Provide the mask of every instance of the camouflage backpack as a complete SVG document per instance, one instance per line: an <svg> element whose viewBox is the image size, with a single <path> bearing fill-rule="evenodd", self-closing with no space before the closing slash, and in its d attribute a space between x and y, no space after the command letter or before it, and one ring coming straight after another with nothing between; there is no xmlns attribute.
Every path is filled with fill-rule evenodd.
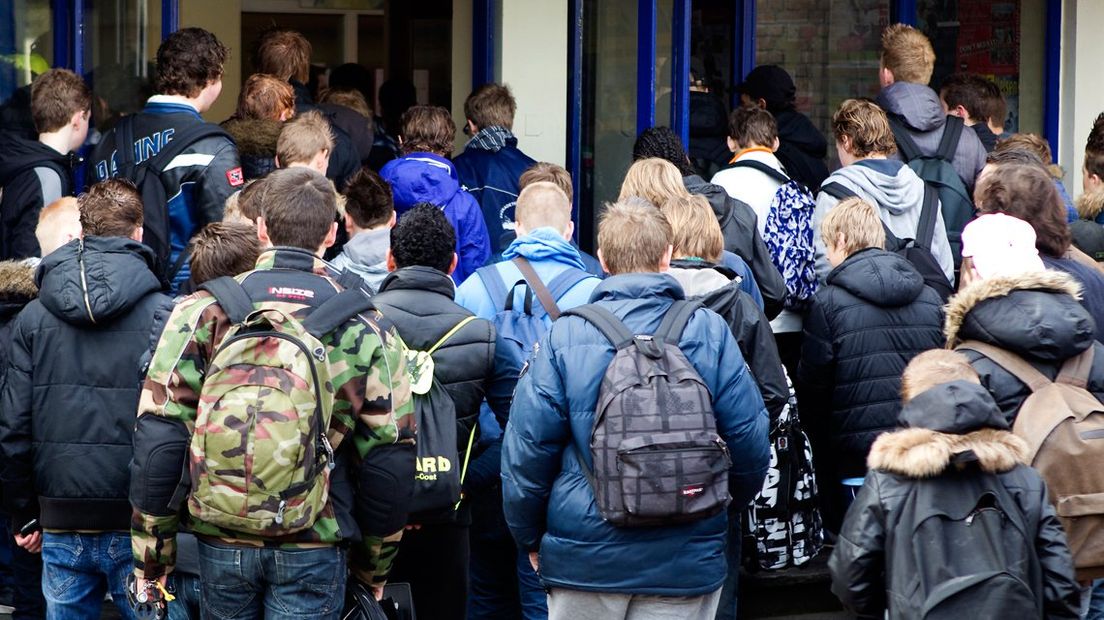
<svg viewBox="0 0 1104 620"><path fill-rule="evenodd" d="M277 536L311 528L328 499L330 471L334 464L334 449L327 436L334 402L327 348L320 342L324 336L372 305L365 294L354 286L343 290L316 308L301 322L276 305L256 307L238 281L224 276L200 287L212 293L232 323L209 362L201 392L190 450L190 474L193 485L188 507L194 518L222 528L265 536Z"/></svg>
<svg viewBox="0 0 1104 620"><path fill-rule="evenodd" d="M564 312L582 318L593 325L615 346L616 352L601 383L590 441L593 470L580 453L579 459L592 488L601 516L612 525L631 527L673 525L701 520L722 512L730 501L727 476L732 463L724 440L718 435L710 391L678 346L682 331L700 304L677 300L666 313L654 335L633 335L619 319L595 303Z"/></svg>

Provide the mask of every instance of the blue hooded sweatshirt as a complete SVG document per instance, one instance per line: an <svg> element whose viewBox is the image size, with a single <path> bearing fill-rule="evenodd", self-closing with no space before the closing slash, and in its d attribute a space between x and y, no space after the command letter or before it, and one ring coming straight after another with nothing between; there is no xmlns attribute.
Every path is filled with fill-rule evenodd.
<svg viewBox="0 0 1104 620"><path fill-rule="evenodd" d="M601 384L615 349L597 328L575 315L559 318L539 343L516 389L502 448L502 483L505 518L521 551L539 551L541 578L547 587L610 593L670 596L701 596L719 589L725 580L727 516L725 512L692 523L666 527L622 528L611 525L601 518L579 458L593 468L589 443ZM712 394L717 427L733 458L729 481L734 507L744 506L762 486L769 460L768 419L761 395L725 320L711 311L699 308L686 326L678 345ZM591 300L620 318L632 333L653 334L671 304L685 295L674 277L658 273L636 273L611 276L595 289Z"/></svg>
<svg viewBox="0 0 1104 620"><path fill-rule="evenodd" d="M578 250L552 227L543 227L513 241L502 254L503 261L495 265L504 282L513 283L523 279L520 271L511 260L518 256L527 259L546 286L551 280L568 268L586 270ZM497 312L496 300L492 299L481 278L476 274L459 285L456 296L456 302L481 318L492 320ZM561 311L588 303L591 293L601 280L596 277L583 279L555 301ZM520 289L514 302L520 307L523 293ZM544 320L551 326L551 320L545 315Z"/></svg>
<svg viewBox="0 0 1104 620"><path fill-rule="evenodd" d="M391 185L397 214L400 219L405 212L418 203L429 203L441 208L456 232L456 251L459 258L457 267L452 276L456 283L460 283L485 263L490 255L491 244L480 206L473 197L461 188L454 165L446 159L432 153L414 152L386 164L380 171L381 177Z"/></svg>

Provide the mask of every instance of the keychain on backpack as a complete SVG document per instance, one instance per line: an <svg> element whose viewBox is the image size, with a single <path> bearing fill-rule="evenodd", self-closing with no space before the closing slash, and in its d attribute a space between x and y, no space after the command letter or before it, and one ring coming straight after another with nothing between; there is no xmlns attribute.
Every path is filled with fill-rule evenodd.
<svg viewBox="0 0 1104 620"><path fill-rule="evenodd" d="M176 598L172 595L159 580L147 581L144 589L139 592L137 586L138 579L131 573L127 578L126 589L128 601L137 620L164 620L167 616L167 604Z"/></svg>

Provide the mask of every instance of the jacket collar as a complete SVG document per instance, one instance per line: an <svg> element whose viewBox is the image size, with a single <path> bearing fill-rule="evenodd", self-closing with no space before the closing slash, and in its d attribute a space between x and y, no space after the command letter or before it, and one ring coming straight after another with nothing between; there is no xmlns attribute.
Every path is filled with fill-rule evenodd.
<svg viewBox="0 0 1104 620"><path fill-rule="evenodd" d="M632 273L627 274L611 276L602 281L594 290L591 296L590 302L625 300L636 300L655 297L666 297L676 301L686 298L683 289L675 279L666 273Z"/></svg>
<svg viewBox="0 0 1104 620"><path fill-rule="evenodd" d="M1058 271L1049 270L1012 276L995 277L974 282L953 296L947 304L944 331L949 349L960 343L959 333L966 317L972 309L985 300L1006 296L1017 290L1031 290L1050 291L1067 294L1079 300L1081 299L1081 287L1072 276Z"/></svg>
<svg viewBox="0 0 1104 620"><path fill-rule="evenodd" d="M1095 220L1104 210L1104 191L1084 192L1076 201L1076 207L1079 215L1082 219L1091 220Z"/></svg>
<svg viewBox="0 0 1104 620"><path fill-rule="evenodd" d="M287 269L307 272L326 277L332 276L325 262L319 257L308 251L298 248L280 246L266 249L259 256L255 266L256 270L279 269Z"/></svg>
<svg viewBox="0 0 1104 620"><path fill-rule="evenodd" d="M482 129L473 136L465 147L492 152L496 152L508 146L516 146L518 141L516 137L509 129L499 126L491 126Z"/></svg>
<svg viewBox="0 0 1104 620"><path fill-rule="evenodd" d="M434 268L423 266L412 266L400 269L390 273L383 280L379 289L379 293L395 290L415 290L435 293L443 295L454 300L455 292L455 286L450 276Z"/></svg>
<svg viewBox="0 0 1104 620"><path fill-rule="evenodd" d="M985 428L962 435L943 433L923 428L910 428L881 435L875 440L867 460L868 467L914 478L927 478L937 476L968 453L983 471L990 473L999 473L1011 470L1019 464L1025 463L1029 448L1025 441L1008 431Z"/></svg>
<svg viewBox="0 0 1104 620"><path fill-rule="evenodd" d="M515 239L503 252L502 256L503 260L509 260L520 256L532 262L545 261L549 260L559 262L580 269L585 269L581 256L577 248L564 238L562 234L551 227L540 227L521 237Z"/></svg>

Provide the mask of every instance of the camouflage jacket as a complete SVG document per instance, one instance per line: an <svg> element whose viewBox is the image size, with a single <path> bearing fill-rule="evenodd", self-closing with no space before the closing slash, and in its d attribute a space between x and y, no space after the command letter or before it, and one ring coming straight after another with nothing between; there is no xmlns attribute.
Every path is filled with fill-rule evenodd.
<svg viewBox="0 0 1104 620"><path fill-rule="evenodd" d="M403 354L404 344L392 326L376 311L358 316L322 339L328 350L335 400L327 437L336 452L352 453L351 459L356 463L377 446L414 441L413 407ZM275 539L224 530L190 517L185 509L173 516L155 516L135 509L132 524L132 548L137 574L151 579L173 570L176 555L175 538L184 518L188 529L201 536L236 545L295 547L352 542L351 567L357 578L367 583L384 582L401 536L401 530L385 537L361 537L348 514L336 513L333 489L330 497L311 529ZM206 367L232 324L209 292L201 291L183 299L173 311L150 362L139 405L138 416L160 416L185 424L189 436L193 431ZM301 320L325 299L306 301L301 297L302 289L312 287L327 298L339 289L322 260L300 250L280 248L262 252L255 270L237 277L240 283L257 277L278 300L264 302L266 307L279 306ZM351 438L356 451L340 449L345 438ZM282 290L294 293L280 300Z"/></svg>

